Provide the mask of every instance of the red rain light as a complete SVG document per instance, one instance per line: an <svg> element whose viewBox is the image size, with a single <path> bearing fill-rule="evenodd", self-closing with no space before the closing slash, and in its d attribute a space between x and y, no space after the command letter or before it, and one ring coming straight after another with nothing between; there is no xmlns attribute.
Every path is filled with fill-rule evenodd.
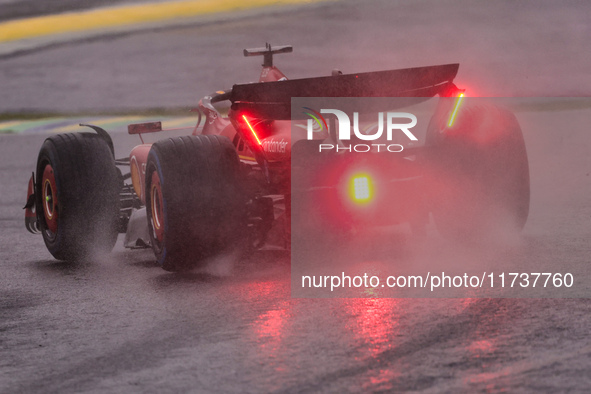
<svg viewBox="0 0 591 394"><path fill-rule="evenodd" d="M256 140L259 145L262 145L261 142L254 129L248 120L245 115L242 115L242 117L248 126L249 128Z"/></svg>

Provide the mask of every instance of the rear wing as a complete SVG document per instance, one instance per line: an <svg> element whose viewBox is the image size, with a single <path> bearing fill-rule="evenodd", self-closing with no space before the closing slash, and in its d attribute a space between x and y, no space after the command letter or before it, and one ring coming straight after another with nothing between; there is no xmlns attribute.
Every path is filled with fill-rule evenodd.
<svg viewBox="0 0 591 394"><path fill-rule="evenodd" d="M291 119L291 97L402 97L415 98L409 102L414 103L423 99L432 97L438 94L447 96L449 89L456 89L453 82L459 68L459 64L442 65L363 73L290 80L260 83L238 84L233 86L230 97L232 104L232 109L236 111L246 110L257 116L270 119Z"/></svg>

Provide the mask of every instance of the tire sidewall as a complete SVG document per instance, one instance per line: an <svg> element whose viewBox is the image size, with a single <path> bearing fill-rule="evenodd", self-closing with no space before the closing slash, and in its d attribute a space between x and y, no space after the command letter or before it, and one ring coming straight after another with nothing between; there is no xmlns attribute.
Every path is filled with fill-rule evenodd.
<svg viewBox="0 0 591 394"><path fill-rule="evenodd" d="M39 157L37 167L37 185L36 187L38 191L36 200L37 204L36 209L38 216L41 230L43 234L43 239L46 246L52 255L59 259L61 256L60 252L63 248L65 243L67 227L63 225L64 219L64 214L67 218L68 211L65 212L61 205L58 205L58 209L57 232L51 235L48 234L49 230L45 219L43 207L42 194L42 182L44 169L47 164L52 165L56 187L56 192L58 201L63 201L63 184L60 163L54 151L55 148L51 142L47 140L42 146Z"/></svg>
<svg viewBox="0 0 591 394"><path fill-rule="evenodd" d="M168 267L166 263L168 255L168 251L166 245L167 238L171 238L168 229L168 220L167 199L165 193L165 182L167 182L164 176L158 155L156 151L157 147L153 147L150 151L148 157L145 177L146 175L145 190L147 216L150 239L158 264L165 269L168 270L174 269L174 267ZM152 203L151 198L152 174L155 170L157 172L160 180L163 208L163 222L164 230L163 241L159 242L156 238L154 231L152 220Z"/></svg>
<svg viewBox="0 0 591 394"><path fill-rule="evenodd" d="M76 261L97 256L111 251L117 239L117 227L119 216L119 191L122 180L115 164L113 156L106 142L97 135L89 133L68 133L50 137L44 141L39 153L36 170L36 209L44 241L50 253L58 260ZM42 192L42 178L44 169L47 164L51 165L55 180L58 205L57 232L49 235L43 209Z"/></svg>

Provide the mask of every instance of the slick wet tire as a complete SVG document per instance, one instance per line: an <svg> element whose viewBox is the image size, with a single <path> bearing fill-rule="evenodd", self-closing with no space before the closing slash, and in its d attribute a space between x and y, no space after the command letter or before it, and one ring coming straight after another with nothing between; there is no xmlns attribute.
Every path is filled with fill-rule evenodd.
<svg viewBox="0 0 591 394"><path fill-rule="evenodd" d="M455 239L473 241L481 241L490 237L501 236L521 231L526 223L529 210L530 190L528 161L525 144L521 129L513 113L505 109L492 105L467 102L459 111L453 127L441 127L442 122L435 117L432 121L428 131L427 142L431 152L431 162L433 170L432 210L435 223L440 233Z"/></svg>
<svg viewBox="0 0 591 394"><path fill-rule="evenodd" d="M39 153L36 170L36 210L43 239L50 253L58 260L75 261L94 257L111 251L116 241L119 210L119 193L121 181L120 174L116 167L112 153L107 143L99 135L88 133L67 133L49 137L44 142Z"/></svg>
<svg viewBox="0 0 591 394"><path fill-rule="evenodd" d="M240 177L240 164L235 148L227 137L212 135L186 136L158 141L152 147L148 156L146 175L146 205L151 241L157 261L166 271L185 271L199 266L206 258L240 247L246 239L246 203Z"/></svg>

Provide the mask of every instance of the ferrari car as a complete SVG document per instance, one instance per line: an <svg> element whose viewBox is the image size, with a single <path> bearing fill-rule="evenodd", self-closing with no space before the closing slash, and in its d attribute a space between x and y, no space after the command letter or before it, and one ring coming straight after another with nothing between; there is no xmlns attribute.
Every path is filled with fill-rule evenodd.
<svg viewBox="0 0 591 394"><path fill-rule="evenodd" d="M529 174L525 144L517 119L508 109L470 101L454 83L459 64L450 64L345 75L336 69L326 76L289 80L273 63L274 55L292 52L291 45L245 49L243 55L264 57L259 82L240 84L202 98L198 104L199 116L192 134L143 144L143 134L163 132L161 121L128 125L128 133L138 135L141 142L125 158L115 158L112 139L104 129L88 124L89 132L59 134L46 138L39 152L36 169L29 180L25 210L26 229L41 234L48 250L56 259L74 261L112 250L119 233L125 233L125 248L151 247L159 264L167 271L181 271L194 268L210 257L231 249L250 250L262 247L273 228L281 245L289 250L292 223L304 228L311 223L327 222L322 231L334 231L378 223L406 223L420 237L431 216L441 234L458 239L487 235L504 218L502 225L520 231L527 221L529 202ZM438 100L422 142L405 145L384 164L372 152L357 161L348 149L355 139L343 141L336 132L336 118L309 110L307 118L290 110L293 97L362 98L390 97L415 102L429 99ZM323 129L311 135L304 130L313 117ZM312 201L311 208L302 211L301 203Z"/></svg>

